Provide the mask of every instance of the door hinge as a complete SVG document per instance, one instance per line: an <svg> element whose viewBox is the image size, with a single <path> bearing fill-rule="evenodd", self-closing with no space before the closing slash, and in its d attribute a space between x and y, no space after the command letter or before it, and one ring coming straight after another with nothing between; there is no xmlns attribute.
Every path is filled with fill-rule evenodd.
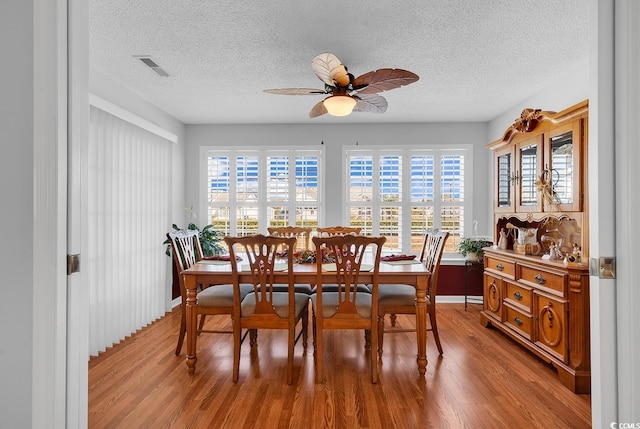
<svg viewBox="0 0 640 429"><path fill-rule="evenodd" d="M71 275L72 274L80 271L80 254L74 254L72 255L67 255L67 275Z"/></svg>

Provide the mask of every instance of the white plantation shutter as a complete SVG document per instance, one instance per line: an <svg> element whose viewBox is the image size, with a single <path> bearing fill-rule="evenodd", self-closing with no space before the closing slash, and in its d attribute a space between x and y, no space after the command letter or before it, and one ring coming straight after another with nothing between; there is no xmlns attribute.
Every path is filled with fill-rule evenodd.
<svg viewBox="0 0 640 429"><path fill-rule="evenodd" d="M471 150L462 146L458 148L440 147L428 148L424 146L390 148L364 147L346 147L344 153L347 171L347 187L346 191L349 217L346 222L347 226L361 227L364 234L383 235L388 238L383 250L388 253L418 253L421 249L425 229L437 228L451 233L445 247L445 254L457 254L457 247L460 237L464 236L471 208L470 183Z"/></svg>
<svg viewBox="0 0 640 429"><path fill-rule="evenodd" d="M167 258L161 245L169 222L170 183L171 165L170 157L171 143L165 139L92 106L90 113L89 170L88 177L89 197L88 254L83 259L89 272L90 309L89 354L95 355L158 318L164 314L166 294L165 279Z"/></svg>
<svg viewBox="0 0 640 429"><path fill-rule="evenodd" d="M290 225L316 227L321 216L322 202L320 198L323 178L321 174L323 151L315 149L292 148L247 149L217 148L203 151L203 164L206 175L203 180L207 221L224 234L242 236L261 232L266 233L268 227Z"/></svg>

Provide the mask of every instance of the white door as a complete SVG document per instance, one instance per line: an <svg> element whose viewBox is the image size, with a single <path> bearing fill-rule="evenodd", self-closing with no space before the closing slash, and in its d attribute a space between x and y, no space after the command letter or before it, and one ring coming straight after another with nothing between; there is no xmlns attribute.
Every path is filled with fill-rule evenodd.
<svg viewBox="0 0 640 429"><path fill-rule="evenodd" d="M68 0L68 119L69 127L68 150L68 190L67 253L80 255L80 271L68 276L67 293L67 393L66 404L67 428L86 428L88 411L88 310L89 304L88 273L83 268L82 254L86 254L87 242L86 226L88 214L87 207L87 144L89 136L89 95L88 91L89 73L89 56L88 49L89 29L88 0Z"/></svg>

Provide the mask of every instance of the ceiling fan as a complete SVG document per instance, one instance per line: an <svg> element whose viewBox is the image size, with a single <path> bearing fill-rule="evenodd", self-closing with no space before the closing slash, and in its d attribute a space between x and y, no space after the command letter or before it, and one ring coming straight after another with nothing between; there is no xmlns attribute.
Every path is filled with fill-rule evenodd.
<svg viewBox="0 0 640 429"><path fill-rule="evenodd" d="M355 78L334 54L328 53L323 53L313 58L312 67L317 76L325 85L324 89L298 88L267 89L263 91L272 94L295 95L330 95L313 107L309 113L311 119L327 113L334 116L345 116L353 112L365 112L382 113L386 111L388 105L387 100L377 93L397 88L415 82L420 78L415 74L407 70L387 68L371 71Z"/></svg>

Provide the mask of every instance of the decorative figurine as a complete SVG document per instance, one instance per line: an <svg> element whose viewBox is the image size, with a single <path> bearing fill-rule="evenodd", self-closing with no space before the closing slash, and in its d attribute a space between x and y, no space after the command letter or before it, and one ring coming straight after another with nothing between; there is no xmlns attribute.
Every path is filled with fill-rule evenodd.
<svg viewBox="0 0 640 429"><path fill-rule="evenodd" d="M508 247L508 245L507 232L505 228L502 228L499 234L500 236L498 242L498 248L502 250L506 250Z"/></svg>
<svg viewBox="0 0 640 429"><path fill-rule="evenodd" d="M581 252L580 248L577 243L574 243L573 245L573 249L572 253L575 259L575 262L580 263L581 261Z"/></svg>
<svg viewBox="0 0 640 429"><path fill-rule="evenodd" d="M552 260L562 260L564 259L564 255L563 255L561 250L558 247L555 242L552 242L550 246L549 247L549 255L550 255L549 259Z"/></svg>

